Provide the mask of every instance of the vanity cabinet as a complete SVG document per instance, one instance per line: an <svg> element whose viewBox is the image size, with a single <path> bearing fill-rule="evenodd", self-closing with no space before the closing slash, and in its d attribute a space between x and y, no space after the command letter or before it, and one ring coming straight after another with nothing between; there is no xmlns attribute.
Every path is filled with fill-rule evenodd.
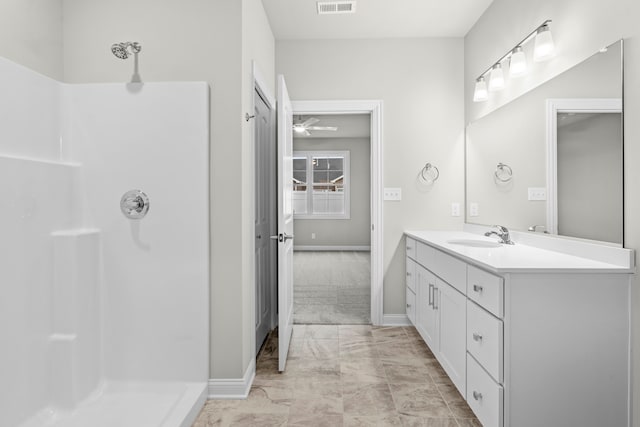
<svg viewBox="0 0 640 427"><path fill-rule="evenodd" d="M630 273L634 270L631 253L628 267L525 246L493 249L460 249L447 243L444 232L419 232L407 234L407 315L484 427L536 427L541 426L630 427L629 387L630 383L629 303ZM460 241L469 241L471 234L458 235Z"/></svg>

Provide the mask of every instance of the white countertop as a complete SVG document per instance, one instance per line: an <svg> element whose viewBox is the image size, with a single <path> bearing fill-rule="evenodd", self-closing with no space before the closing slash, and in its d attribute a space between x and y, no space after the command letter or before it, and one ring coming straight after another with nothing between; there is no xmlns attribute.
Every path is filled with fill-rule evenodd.
<svg viewBox="0 0 640 427"><path fill-rule="evenodd" d="M497 238L461 231L405 231L406 235L450 254L461 258L465 261L497 273L519 272L518 273L534 272L538 273L549 272L559 273L563 272L578 273L634 273L634 268L627 266L623 266L523 244L517 242L513 245L501 245L497 247L475 247L452 243L456 241L470 241L479 243L486 242L498 242Z"/></svg>

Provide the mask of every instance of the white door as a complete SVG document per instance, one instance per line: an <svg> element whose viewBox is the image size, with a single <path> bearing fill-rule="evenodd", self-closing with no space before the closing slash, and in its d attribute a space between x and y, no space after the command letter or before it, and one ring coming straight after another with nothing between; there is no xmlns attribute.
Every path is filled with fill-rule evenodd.
<svg viewBox="0 0 640 427"><path fill-rule="evenodd" d="M436 357L462 395L465 396L466 367L466 297L451 286L436 278L436 292L434 297L439 317L439 343Z"/></svg>
<svg viewBox="0 0 640 427"><path fill-rule="evenodd" d="M436 277L420 265L416 265L416 272L418 291L417 297L418 301L416 309L416 320L417 330L435 355L437 351L438 337L438 317L436 295Z"/></svg>
<svg viewBox="0 0 640 427"><path fill-rule="evenodd" d="M293 329L293 207L292 203L293 189L293 135L293 117L292 108L285 83L284 76L278 75L277 102L277 133L278 201L278 315L279 371L284 371L288 353L289 344Z"/></svg>

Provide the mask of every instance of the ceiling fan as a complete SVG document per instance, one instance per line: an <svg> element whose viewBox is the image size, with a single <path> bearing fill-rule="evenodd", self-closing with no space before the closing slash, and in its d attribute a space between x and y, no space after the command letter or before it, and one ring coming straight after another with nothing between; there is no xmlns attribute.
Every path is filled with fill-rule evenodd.
<svg viewBox="0 0 640 427"><path fill-rule="evenodd" d="M316 118L311 117L304 121L293 124L293 129L295 133L299 135L309 136L312 134L308 131L337 131L337 127L331 126L313 126L321 120ZM297 120L302 120L299 116Z"/></svg>

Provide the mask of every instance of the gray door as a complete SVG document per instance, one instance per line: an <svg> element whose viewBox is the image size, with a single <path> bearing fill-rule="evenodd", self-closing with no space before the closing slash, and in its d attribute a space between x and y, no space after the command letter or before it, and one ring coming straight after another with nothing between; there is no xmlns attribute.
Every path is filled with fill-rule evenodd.
<svg viewBox="0 0 640 427"><path fill-rule="evenodd" d="M255 220L255 277L256 303L255 307L256 333L256 354L261 346L272 327L274 313L276 284L276 269L274 265L276 258L277 243L268 238L277 228L275 217L275 169L274 165L275 157L275 143L272 122L272 112L261 96L256 91L255 96Z"/></svg>

